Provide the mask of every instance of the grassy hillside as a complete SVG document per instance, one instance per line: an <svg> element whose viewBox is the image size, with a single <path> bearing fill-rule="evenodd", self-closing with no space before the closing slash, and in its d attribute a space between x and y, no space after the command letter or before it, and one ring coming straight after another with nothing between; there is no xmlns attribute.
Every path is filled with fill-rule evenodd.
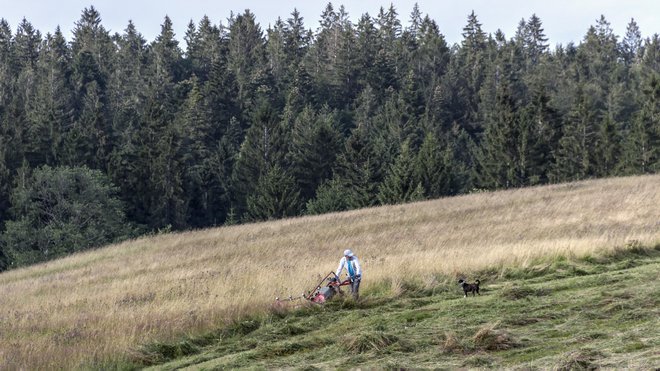
<svg viewBox="0 0 660 371"><path fill-rule="evenodd" d="M489 193L482 193L413 204L377 208L279 221L149 237L33 267L0 274L0 363L10 368L64 368L115 365L123 360L130 363L149 354L138 350L149 344L166 344L208 333L209 329L230 327L246 318L260 318L266 315L275 296L297 295L314 284L320 274L334 269L344 248L352 248L360 258L366 275L363 284L365 303L378 303L377 298L398 297L413 287L428 291L438 288L439 282L451 282L458 275L489 271L500 276L513 267L524 269L537 265L540 261L553 262L562 257L580 257L605 254L629 245L652 247L660 241L660 176L651 176L610 179ZM496 297L487 295L475 302L487 308L499 302ZM391 301L384 300L373 310L387 312ZM458 343L469 342L469 337L457 329ZM458 301L456 310L465 303ZM318 321L313 315L307 321Z"/></svg>
<svg viewBox="0 0 660 371"><path fill-rule="evenodd" d="M657 369L660 365L660 280L660 245L655 249L621 252L597 259L557 260L525 269L509 269L502 276L482 271L483 291L481 296L464 299L456 282L440 282L433 288L410 287L397 298L370 297L358 303L338 300L325 307L314 306L296 311L250 319L218 331L168 344L156 343L142 348L140 355L134 358L136 367L151 363L162 363L152 369L167 370L184 368L197 369L271 368L332 369L361 368L459 368L492 367L496 368L593 369L600 367L622 369Z"/></svg>

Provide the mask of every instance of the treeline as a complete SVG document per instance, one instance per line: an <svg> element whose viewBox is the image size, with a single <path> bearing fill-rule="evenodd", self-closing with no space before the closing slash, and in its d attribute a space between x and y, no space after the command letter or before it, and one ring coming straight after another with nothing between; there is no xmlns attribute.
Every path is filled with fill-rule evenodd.
<svg viewBox="0 0 660 371"><path fill-rule="evenodd" d="M176 39L172 22L166 16L158 38L148 43L130 21L123 33L110 34L102 25L100 14L92 7L84 10L68 42L60 30L43 35L24 19L14 34L6 20L0 20L0 224L4 229L0 244L0 269L46 259L145 232L166 229L177 230L334 211L460 194L477 189L500 189L615 175L652 173L659 169L660 105L660 36L644 37L632 19L623 38L617 36L603 16L589 27L580 43L551 47L537 15L521 21L514 36L484 33L475 13L469 14L460 44L448 45L437 24L415 6L404 28L395 8L381 9L375 17L365 14L354 24L344 10L327 4L316 30L307 29L297 11L263 31L250 11L231 15L227 24L213 24L208 17L187 26L184 49Z"/></svg>

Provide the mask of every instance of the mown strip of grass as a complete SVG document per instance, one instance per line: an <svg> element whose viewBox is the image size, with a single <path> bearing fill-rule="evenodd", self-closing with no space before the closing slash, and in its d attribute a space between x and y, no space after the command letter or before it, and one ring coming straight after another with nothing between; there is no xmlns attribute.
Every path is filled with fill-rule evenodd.
<svg viewBox="0 0 660 371"><path fill-rule="evenodd" d="M660 244L652 248L629 246L612 255L577 259L560 258L553 261L541 260L527 268L513 268L478 273L482 283L482 296L464 298L453 277L438 277L438 284L429 288L410 281L398 297L386 297L385 282L382 288L376 287L359 302L339 299L325 305L306 307L288 311L274 310L268 315L239 321L230 326L210 332L206 336L186 339L170 344L150 344L135 352L128 361L110 366L121 368L139 368L150 365L157 369L200 368L292 367L305 369L359 367L530 367L585 368L595 367L656 368L660 366L660 319Z"/></svg>

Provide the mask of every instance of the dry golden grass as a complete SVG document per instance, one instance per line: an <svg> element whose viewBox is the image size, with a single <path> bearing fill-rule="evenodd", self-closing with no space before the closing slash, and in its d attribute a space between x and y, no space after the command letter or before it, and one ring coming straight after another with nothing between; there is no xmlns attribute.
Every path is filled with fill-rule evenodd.
<svg viewBox="0 0 660 371"><path fill-rule="evenodd" d="M430 283L437 274L454 275L482 269L528 264L538 257L567 255L578 256L620 248L633 239L646 246L660 242L660 175L639 177L619 178L462 196L412 204L360 210L319 216L164 235L140 239L36 266L0 274L0 366L29 369L89 367L105 360L123 357L141 344L157 340L170 340L186 334L196 333L243 316L265 310L277 295L298 295L315 283L318 275L334 270L344 248L352 248L360 258L364 273L363 289L367 290L376 282L392 278L392 292L401 286L400 280L413 278Z"/></svg>

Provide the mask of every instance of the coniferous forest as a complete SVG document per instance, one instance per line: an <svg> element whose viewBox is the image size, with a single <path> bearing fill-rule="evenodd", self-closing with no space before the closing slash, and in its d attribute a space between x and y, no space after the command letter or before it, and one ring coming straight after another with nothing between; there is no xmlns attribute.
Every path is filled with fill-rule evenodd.
<svg viewBox="0 0 660 371"><path fill-rule="evenodd" d="M363 15L354 23L343 8L328 4L317 21L304 23L297 10L263 30L250 11L231 15L225 24L215 24L207 17L188 25L181 44L167 16L156 39L148 42L130 21L122 33L111 34L102 25L101 15L93 7L84 9L68 41L59 28L44 35L25 19L14 29L2 18L0 25L0 270L42 261L146 233L190 229L428 199L472 192L579 180L598 177L654 173L660 169L660 35L644 36L633 19L620 37L602 15L575 44L551 46L537 15L521 20L514 35L485 34L475 13L467 15L460 43L449 46L436 22L416 7L403 17L395 7L381 8L376 16Z"/></svg>

